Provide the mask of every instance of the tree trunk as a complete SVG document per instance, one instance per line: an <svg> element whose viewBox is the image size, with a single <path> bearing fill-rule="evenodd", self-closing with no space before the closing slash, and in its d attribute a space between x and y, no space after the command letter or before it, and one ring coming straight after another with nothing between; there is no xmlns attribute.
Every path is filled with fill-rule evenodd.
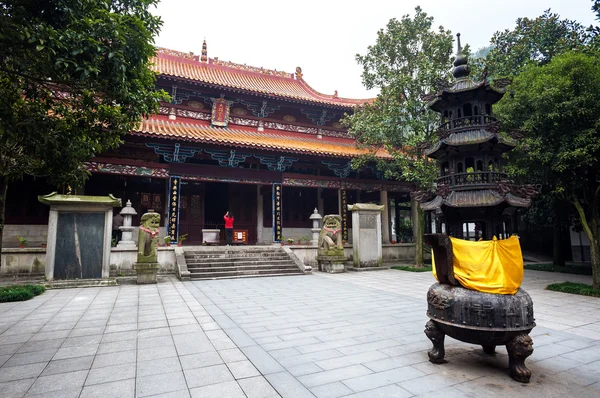
<svg viewBox="0 0 600 398"><path fill-rule="evenodd" d="M600 289L600 247L598 233L598 227L599 223L597 210L592 212L591 222L588 222L585 212L578 198L574 198L573 203L578 213L583 229L587 236L590 242L590 251L593 287L595 289ZM596 206L598 201L593 201Z"/></svg>
<svg viewBox="0 0 600 398"><path fill-rule="evenodd" d="M1 251L2 253L2 243L5 220L6 199L8 186L8 180L6 176L0 176L0 262L2 256Z"/></svg>
<svg viewBox="0 0 600 398"><path fill-rule="evenodd" d="M592 285L594 289L600 289L600 249L597 238L593 243L590 238L590 251L592 271L593 274Z"/></svg>
<svg viewBox="0 0 600 398"><path fill-rule="evenodd" d="M423 254L424 246L423 242L424 222L424 213L422 209L418 205L417 210L417 219L416 232L414 238L416 244L415 251L415 266L420 267L424 266Z"/></svg>

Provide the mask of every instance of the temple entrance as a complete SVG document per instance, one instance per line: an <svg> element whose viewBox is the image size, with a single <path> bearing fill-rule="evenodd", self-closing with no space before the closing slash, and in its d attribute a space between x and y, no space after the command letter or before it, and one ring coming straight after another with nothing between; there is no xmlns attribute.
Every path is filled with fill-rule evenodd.
<svg viewBox="0 0 600 398"><path fill-rule="evenodd" d="M187 234L186 244L202 244L202 229L204 228L205 200L205 184L196 182L185 181L182 185L182 193L180 197L179 220L179 235Z"/></svg>
<svg viewBox="0 0 600 398"><path fill-rule="evenodd" d="M235 217L234 230L247 230L248 244L255 244L257 240L257 186L246 184L231 184L214 182L216 183L205 183L204 229L219 229L221 232L220 237L221 243L225 242L224 220L223 217L227 211L230 211Z"/></svg>

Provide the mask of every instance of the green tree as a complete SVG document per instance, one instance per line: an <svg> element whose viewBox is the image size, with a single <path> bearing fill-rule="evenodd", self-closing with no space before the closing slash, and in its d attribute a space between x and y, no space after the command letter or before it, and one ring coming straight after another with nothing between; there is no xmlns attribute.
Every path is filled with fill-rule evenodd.
<svg viewBox="0 0 600 398"><path fill-rule="evenodd" d="M449 79L453 41L451 33L440 26L437 30L433 29L433 18L417 7L413 18L406 14L399 20L391 18L386 28L378 31L376 44L368 47L366 55L357 55L357 61L363 67L362 78L363 84L367 89L380 88L380 93L372 103L366 104L346 119L350 131L356 138L359 145L370 149L371 155L355 160L355 166L359 167L368 162L375 162L386 178L412 181L421 189L431 189L436 175L436 166L423 155L423 149L433 143L439 116L428 108L425 96L435 91L440 83ZM415 240L417 242L415 264L423 265L423 211L419 209ZM383 149L391 155L389 159L376 158L373 154Z"/></svg>
<svg viewBox="0 0 600 398"><path fill-rule="evenodd" d="M97 153L117 146L121 141L121 136L137 125L142 117L155 112L164 93L155 90L155 74L149 70L149 58L154 55L153 37L159 32L161 21L147 10L158 0L2 0L0 7L0 243L4 224L5 202L8 184L27 174L47 177L51 183L79 185L88 174L81 164Z"/></svg>
<svg viewBox="0 0 600 398"><path fill-rule="evenodd" d="M490 41L492 48L487 55L486 64L489 75L504 77L516 76L522 68L530 63L546 65L555 56L567 51L584 47L590 42L591 36L589 30L575 20L561 19L559 15L547 9L544 14L534 19L526 18L517 19L515 28L511 30L507 29L495 33Z"/></svg>
<svg viewBox="0 0 600 398"><path fill-rule="evenodd" d="M600 56L584 52L570 51L554 58L545 65L528 64L515 79L511 87L514 95L504 97L495 108L505 128L519 130L525 135L520 143L521 149L525 149L530 164L537 164L534 171L545 170L544 179L554 194L571 203L579 217L582 227L590 241L594 288L600 288L600 248L599 243L600 211L600 102L597 97L600 90ZM530 171L531 167L523 167L521 173L525 175Z"/></svg>

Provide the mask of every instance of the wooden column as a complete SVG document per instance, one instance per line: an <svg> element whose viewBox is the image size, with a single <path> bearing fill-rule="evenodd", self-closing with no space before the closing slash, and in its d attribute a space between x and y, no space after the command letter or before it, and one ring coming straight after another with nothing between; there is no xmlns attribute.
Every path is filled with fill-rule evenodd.
<svg viewBox="0 0 600 398"><path fill-rule="evenodd" d="M380 193L380 202L384 207L382 213L382 243L390 243L390 232L389 211L389 207L388 194L386 190L382 190Z"/></svg>
<svg viewBox="0 0 600 398"><path fill-rule="evenodd" d="M261 185L257 185L257 202L256 200L257 206L257 244L263 243L263 229L264 219L263 196L261 193Z"/></svg>

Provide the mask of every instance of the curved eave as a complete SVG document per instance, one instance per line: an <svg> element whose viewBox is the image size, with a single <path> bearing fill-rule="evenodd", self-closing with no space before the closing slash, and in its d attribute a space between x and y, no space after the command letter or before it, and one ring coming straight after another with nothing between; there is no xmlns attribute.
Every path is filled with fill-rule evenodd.
<svg viewBox="0 0 600 398"><path fill-rule="evenodd" d="M493 190L487 189L483 190L452 191L445 199L438 195L432 201L421 204L421 208L426 211L431 211L440 209L444 206L455 208L492 207L505 203L510 206L515 207L528 208L531 204L531 199L520 198L510 193L505 196Z"/></svg>
<svg viewBox="0 0 600 398"><path fill-rule="evenodd" d="M495 141L496 148L501 152L505 152L513 148L517 145L515 141L505 138L494 133L489 132L483 129L477 130L469 130L451 134L447 137L438 141L434 146L424 151L425 155L435 159L439 158L443 151L449 146L456 147L482 144L491 141Z"/></svg>
<svg viewBox="0 0 600 398"><path fill-rule="evenodd" d="M199 121L191 119L179 118L175 121L170 121L167 117L159 116L154 116L148 119L143 120L139 127L134 130L129 134L163 139L189 142L197 144L206 144L244 148L249 148L269 151L343 158L353 158L368 153L368 150L357 148L354 140L344 138L330 137L325 136L320 139L312 135L301 133L292 133L269 129L259 132L256 128L239 126L226 128L220 127L212 127L209 122ZM384 159L391 158L386 151L378 151L375 156Z"/></svg>
<svg viewBox="0 0 600 398"><path fill-rule="evenodd" d="M459 81L450 88L446 88L436 95L434 99L427 104L433 110L437 112L442 112L447 105L446 103L449 97L462 93L466 93L470 91L474 91L481 90L486 92L486 95L492 96L491 104L497 102L502 98L505 93L505 89L501 89L495 88L486 82L474 83L471 85L463 85L465 86L458 85Z"/></svg>

